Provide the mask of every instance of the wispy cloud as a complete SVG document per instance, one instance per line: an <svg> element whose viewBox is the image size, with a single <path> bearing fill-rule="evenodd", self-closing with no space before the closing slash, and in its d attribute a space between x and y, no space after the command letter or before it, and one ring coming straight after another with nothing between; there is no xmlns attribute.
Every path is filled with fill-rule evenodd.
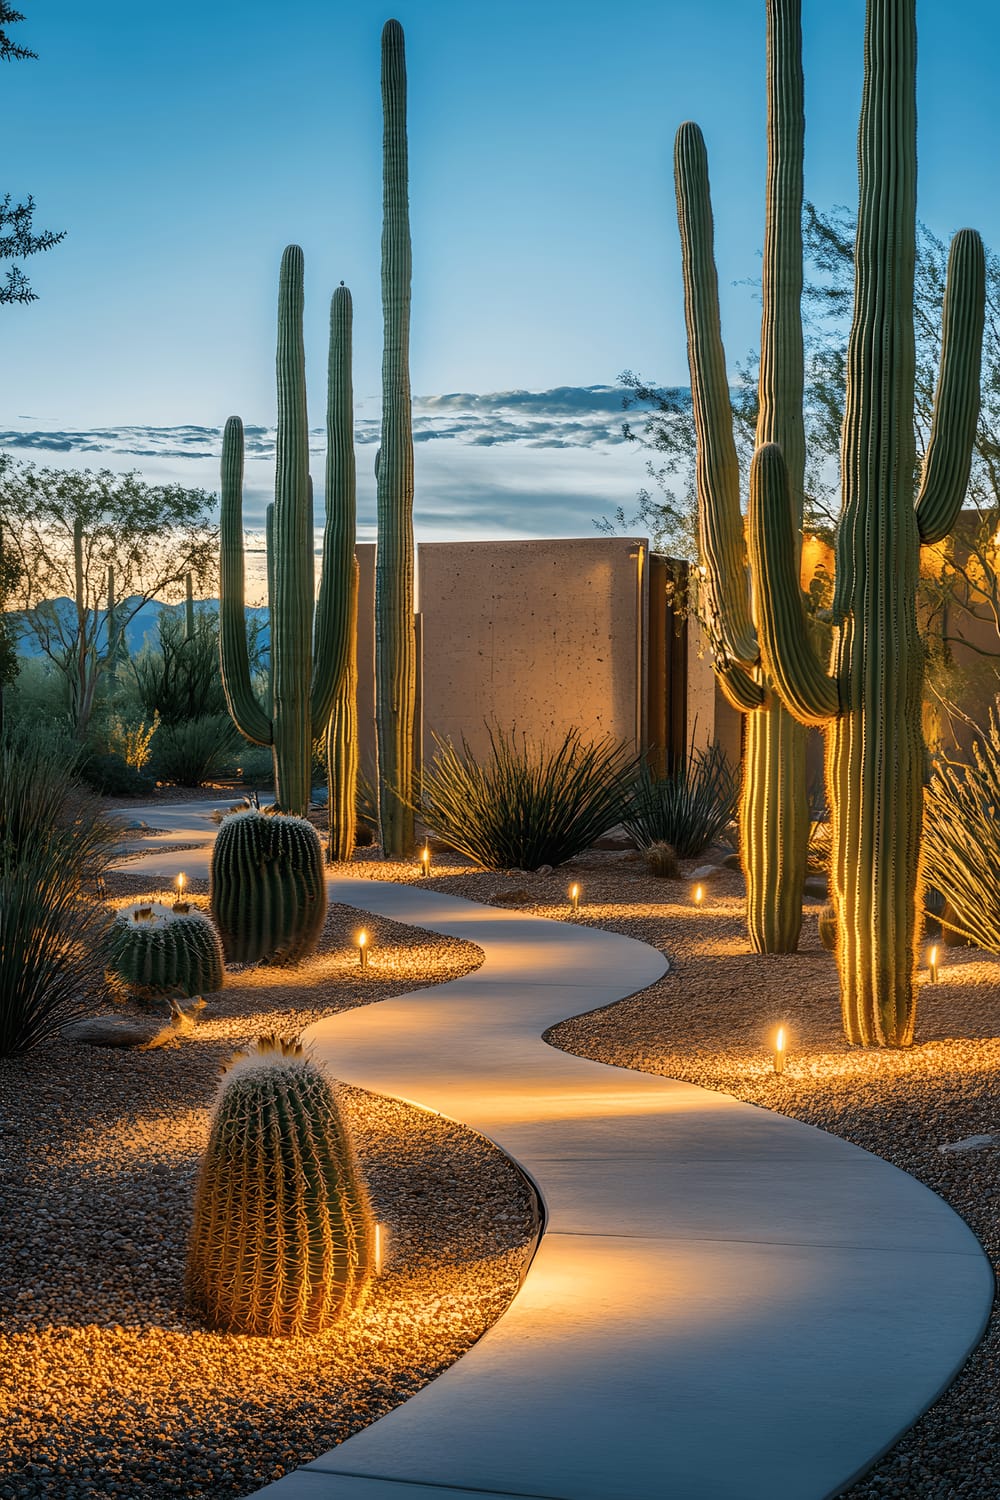
<svg viewBox="0 0 1000 1500"><path fill-rule="evenodd" d="M414 399L413 428L417 447L415 513L417 531L422 537L591 535L595 518L631 505L644 477L645 453L622 438L622 390L614 386L566 387L540 392L450 393ZM172 427L128 426L81 429L23 416L0 432L0 446L16 457L53 467L105 467L116 471L137 468L153 483L175 482L216 491L222 433L216 428L190 424ZM245 524L252 529L262 525L265 508L273 493L274 428L250 424L246 426ZM380 438L378 402L369 398L357 410L359 534L364 540L374 535L374 454ZM309 430L317 497L322 493L325 428Z"/></svg>

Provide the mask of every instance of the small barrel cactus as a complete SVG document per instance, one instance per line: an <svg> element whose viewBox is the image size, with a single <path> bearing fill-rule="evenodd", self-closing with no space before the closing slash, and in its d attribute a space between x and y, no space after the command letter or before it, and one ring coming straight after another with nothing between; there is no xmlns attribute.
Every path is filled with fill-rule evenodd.
<svg viewBox="0 0 1000 1500"><path fill-rule="evenodd" d="M224 1078L197 1187L187 1273L189 1303L212 1327L249 1335L286 1336L318 1334L361 1303L374 1268L375 1231L371 1208L333 1086L299 1044L262 1036L250 1052L238 1055Z"/></svg>
<svg viewBox="0 0 1000 1500"><path fill-rule="evenodd" d="M681 873L677 855L673 845L661 840L651 844L644 853L649 874L657 878L668 879L678 879Z"/></svg>
<svg viewBox="0 0 1000 1500"><path fill-rule="evenodd" d="M112 924L108 937L107 969L124 983L132 994L142 999L185 998L221 989L224 983L223 953L218 932L206 914L183 903L174 909L158 903L128 907L119 912Z"/></svg>
<svg viewBox="0 0 1000 1500"><path fill-rule="evenodd" d="M322 850L317 831L304 819L280 814L268 815L252 809L224 818L214 846L211 865L211 909L221 935L227 961L240 963L267 962L291 966L308 956L316 946L324 922L327 902Z"/></svg>

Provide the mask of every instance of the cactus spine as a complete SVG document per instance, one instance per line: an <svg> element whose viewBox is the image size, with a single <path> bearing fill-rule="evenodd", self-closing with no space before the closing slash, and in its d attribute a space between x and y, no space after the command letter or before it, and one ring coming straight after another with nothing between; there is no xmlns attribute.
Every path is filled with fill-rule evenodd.
<svg viewBox="0 0 1000 1500"><path fill-rule="evenodd" d="M139 917L139 908L125 908L115 917L108 939L108 969L121 979L134 994L145 999L190 997L222 989L224 982L223 953L218 933L209 918L196 909L174 911L164 905L154 904L148 917Z"/></svg>
<svg viewBox="0 0 1000 1500"><path fill-rule="evenodd" d="M356 504L356 474L353 421L352 352L352 302L350 292L342 283L335 291L331 303L326 491L328 499L327 553L324 560L324 575L337 578L337 605L342 617L337 624L348 644L347 664L331 705L327 741L329 835L327 852L331 860L349 860L353 852L356 827L356 790L358 761L356 696L357 679L358 567L355 556Z"/></svg>
<svg viewBox="0 0 1000 1500"><path fill-rule="evenodd" d="M273 816L250 810L224 818L213 847L210 874L211 911L221 936L227 961L247 964L265 960L280 966L299 962L313 951L323 926L327 903L322 851L316 830L306 820L290 816Z"/></svg>
<svg viewBox="0 0 1000 1500"><path fill-rule="evenodd" d="M197 1187L187 1272L189 1303L212 1327L249 1335L292 1336L318 1334L362 1301L374 1266L374 1224L366 1192L333 1087L299 1046L261 1037L254 1051L237 1059L224 1078Z"/></svg>
<svg viewBox="0 0 1000 1500"><path fill-rule="evenodd" d="M963 229L952 243L945 296L941 361L932 430L915 503L912 479L915 467L913 282L915 250L916 148L914 0L869 0L866 17L865 70L859 137L859 210L855 260L855 308L849 340L842 459L843 505L836 546L835 637L831 671L824 670L807 638L797 575L797 540L790 522L790 487L782 449L771 441L757 450L751 471L749 536L762 658L783 699L801 721L826 725L828 794L832 812L832 888L844 1027L851 1043L902 1046L912 1042L915 1020L914 974L922 799L921 711L923 658L914 609L920 544L940 541L950 531L966 492L979 400L979 368L985 297L984 249L977 234Z"/></svg>
<svg viewBox="0 0 1000 1500"><path fill-rule="evenodd" d="M268 567L271 632L271 705L267 713L254 696L250 678L244 615L244 568L242 526L243 426L238 416L227 420L223 440L220 533L220 653L224 686L231 715L242 734L254 743L273 746L277 804L284 811L303 816L309 807L312 740L325 733L339 683L346 669L348 648L342 579L328 577L325 567L314 620L314 559L312 495L308 469L308 433L302 328L304 296L303 251L293 244L283 252L279 290L277 366L278 415L275 502L268 523ZM324 560L330 557L330 498L328 493Z"/></svg>
<svg viewBox="0 0 1000 1500"><path fill-rule="evenodd" d="M747 923L752 946L758 952L795 952L800 934L809 822L805 762L805 732L788 711L756 664L758 653L746 585L747 560L739 493L740 483L720 322L706 153L700 129L688 122L676 134L675 171L683 260L688 347L696 433L700 548L705 570L705 592L720 684L732 704L748 715L740 819L741 859L747 884ZM757 442L782 442L789 464L796 531L801 525L805 455L803 433L803 342L801 322L804 117L801 54L800 0L767 0L768 161Z"/></svg>
<svg viewBox="0 0 1000 1500"><path fill-rule="evenodd" d="M375 597L376 727L378 758L380 838L384 855L400 857L410 853L414 838L413 792L416 685L416 644L413 611L414 546L412 520L414 482L409 360L411 253L409 222L404 37L399 21L389 19L382 30L383 171L382 293L384 326L383 399L380 458L377 467L377 548Z"/></svg>

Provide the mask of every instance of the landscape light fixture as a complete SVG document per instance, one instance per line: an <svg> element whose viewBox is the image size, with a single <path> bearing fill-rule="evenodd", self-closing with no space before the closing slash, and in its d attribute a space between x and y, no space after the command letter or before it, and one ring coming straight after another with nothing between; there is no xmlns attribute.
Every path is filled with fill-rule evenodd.
<svg viewBox="0 0 1000 1500"><path fill-rule="evenodd" d="M775 1074L779 1076L783 1074L785 1065L786 1045L786 1039L785 1026L780 1026L776 1035L773 1056L773 1069Z"/></svg>
<svg viewBox="0 0 1000 1500"><path fill-rule="evenodd" d="M357 941L359 952L359 962L361 969L367 968L367 954L368 934L363 930L358 934Z"/></svg>
<svg viewBox="0 0 1000 1500"><path fill-rule="evenodd" d="M431 858L431 852L426 842L420 854L421 875L426 878L429 874Z"/></svg>
<svg viewBox="0 0 1000 1500"><path fill-rule="evenodd" d="M938 949L936 945L932 945L929 951L928 957L929 983L938 983Z"/></svg>
<svg viewBox="0 0 1000 1500"><path fill-rule="evenodd" d="M579 908L580 888L577 883L573 883L569 888L568 894L571 902L573 911L576 912Z"/></svg>
<svg viewBox="0 0 1000 1500"><path fill-rule="evenodd" d="M697 884L694 889L692 898L695 906L700 908L704 901L704 897L705 893L703 884Z"/></svg>

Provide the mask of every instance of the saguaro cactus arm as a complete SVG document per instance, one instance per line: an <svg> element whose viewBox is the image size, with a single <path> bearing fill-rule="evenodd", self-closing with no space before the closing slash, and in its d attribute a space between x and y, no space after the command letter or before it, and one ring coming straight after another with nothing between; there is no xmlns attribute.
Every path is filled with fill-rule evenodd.
<svg viewBox="0 0 1000 1500"><path fill-rule="evenodd" d="M985 305L985 254L980 236L974 230L960 230L951 243L943 312L942 350L930 440L926 452L916 510L921 543L940 542L952 529L967 491L980 401L980 367Z"/></svg>
<svg viewBox="0 0 1000 1500"><path fill-rule="evenodd" d="M230 713L240 732L252 742L263 745L272 744L272 724L254 695L251 683L246 632L242 505L244 447L243 426L239 417L230 417L226 422L223 439L220 527L220 656L222 680Z"/></svg>
<svg viewBox="0 0 1000 1500"><path fill-rule="evenodd" d="M697 439L696 475L701 553L707 568L709 606L724 654L734 662L753 664L759 653L750 613L746 573L746 552L739 494L739 472L721 327L713 239L713 224L706 149L700 128L692 122L684 122L677 131L674 156L678 219L681 238L687 336L693 410Z"/></svg>
<svg viewBox="0 0 1000 1500"><path fill-rule="evenodd" d="M805 724L821 724L840 713L838 685L820 666L810 639L799 583L797 538L792 522L787 471L781 449L771 442L756 450L750 472L749 546L754 580L757 621L764 664L788 710Z"/></svg>
<svg viewBox="0 0 1000 1500"><path fill-rule="evenodd" d="M348 667L351 625L351 595L356 523L356 469L353 426L352 344L352 301L349 289L342 283L334 292L331 304L328 378L327 451L325 490L326 521L322 573L314 636L311 711L314 737L325 734Z"/></svg>
<svg viewBox="0 0 1000 1500"><path fill-rule="evenodd" d="M751 712L762 707L767 697L763 687L749 673L744 667L734 664L724 666L717 660L714 665L716 678L725 697L738 712Z"/></svg>

